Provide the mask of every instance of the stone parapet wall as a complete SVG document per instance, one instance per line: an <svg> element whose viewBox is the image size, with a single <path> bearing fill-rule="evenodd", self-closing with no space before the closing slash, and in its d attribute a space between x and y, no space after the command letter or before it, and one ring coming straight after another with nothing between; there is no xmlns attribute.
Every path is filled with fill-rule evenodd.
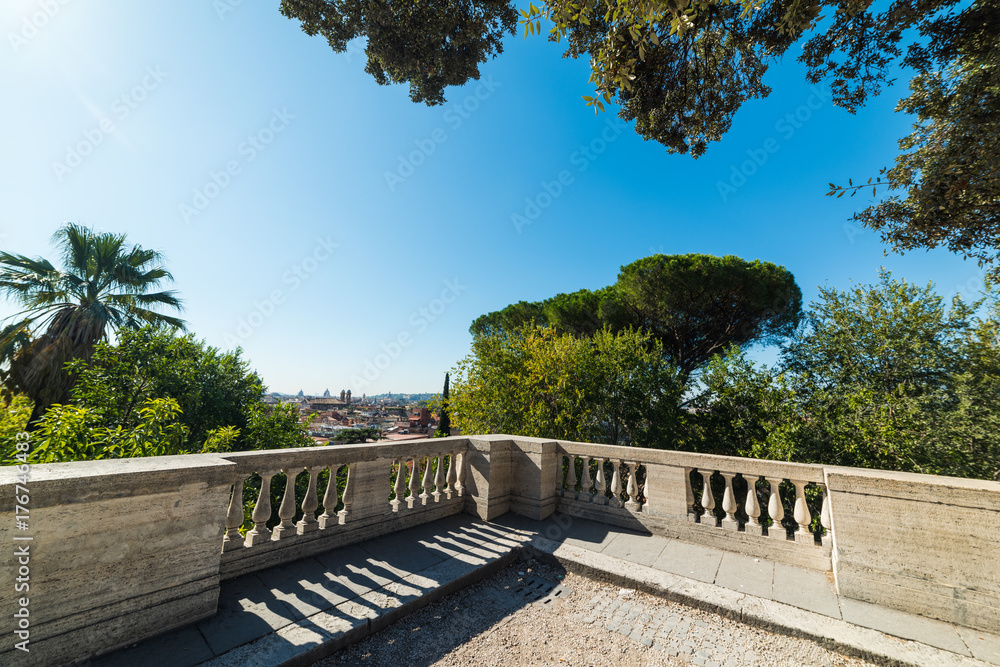
<svg viewBox="0 0 1000 667"><path fill-rule="evenodd" d="M209 454L30 466L27 531L18 531L14 520L19 481L16 468L0 468L0 539L6 543L0 569L11 590L22 566L12 547L27 548L29 629L31 653L16 655L18 665L58 665L98 655L215 614L220 581L462 512L490 521L510 511L540 521L556 512L834 574L841 595L982 630L1000 632L1000 483L569 442L515 436L493 435L229 454ZM281 507L271 508L270 493L244 499L244 481L258 473L266 489L280 472L309 482L305 500L281 487ZM0 633L9 638L0 648L0 664L13 664L21 594L8 590L0 598ZM347 484L320 495L316 480L325 469L333 476L347 469ZM244 501L255 502L252 531L241 534ZM815 518L805 501L807 493L822 496L822 509ZM767 518L784 513L787 531ZM273 508L282 520L278 526L267 526ZM318 517L318 504L331 507ZM339 492L344 506L335 512Z"/></svg>

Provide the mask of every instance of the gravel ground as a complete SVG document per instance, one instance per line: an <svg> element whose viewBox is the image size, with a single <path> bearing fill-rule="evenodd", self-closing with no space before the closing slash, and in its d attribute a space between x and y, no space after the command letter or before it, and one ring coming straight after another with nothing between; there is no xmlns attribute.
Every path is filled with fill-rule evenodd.
<svg viewBox="0 0 1000 667"><path fill-rule="evenodd" d="M549 665L660 665L741 666L759 665L796 667L815 665L851 667L874 664L829 651L808 640L793 638L748 626L717 615L630 590L620 589L565 572L556 567L531 560L516 564L489 578L432 604L367 639L314 664L321 667L340 665ZM535 597L548 591L554 583L564 587L534 603L524 590ZM538 593L541 580L551 582Z"/></svg>

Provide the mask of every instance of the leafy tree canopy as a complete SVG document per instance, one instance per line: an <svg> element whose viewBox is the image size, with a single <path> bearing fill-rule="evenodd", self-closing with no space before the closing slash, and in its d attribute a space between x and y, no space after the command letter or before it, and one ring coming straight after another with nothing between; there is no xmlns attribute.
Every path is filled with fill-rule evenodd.
<svg viewBox="0 0 1000 667"><path fill-rule="evenodd" d="M604 326L618 332L631 327L648 332L679 370L683 381L717 354L723 354L731 345L744 346L758 342L769 343L792 334L801 317L801 293L791 273L783 267L757 260L749 262L734 256L718 257L696 254L682 255L654 255L622 267L615 285L597 291L583 290L570 294L561 294L538 303L521 302L476 319L469 330L475 335L509 331L526 324L551 325L556 331L591 337Z"/></svg>
<svg viewBox="0 0 1000 667"><path fill-rule="evenodd" d="M245 437L253 408L257 407L264 393L263 382L256 373L250 371L239 351L223 353L190 335L177 335L172 329L147 327L135 330L122 330L117 345L104 343L97 346L90 364L79 360L71 365L79 378L73 392L73 403L99 412L108 426L133 426L139 409L148 399L171 398L177 402L181 421L188 430L187 449L199 449L213 429L230 426L242 431L234 447L238 450L255 448Z"/></svg>
<svg viewBox="0 0 1000 667"><path fill-rule="evenodd" d="M984 265L1000 259L1000 71L1000 2L979 0L961 10L920 25L926 43L910 47L906 60L918 70L910 85L910 93L896 108L917 117L913 132L899 141L901 152L892 168L884 169L874 182L856 185L851 180L846 187L831 184L829 195L866 193L870 187L874 197L883 185L887 196L856 214L853 219L881 233L883 240L899 251L942 246ZM1000 276L1000 268L993 268L994 277Z"/></svg>
<svg viewBox="0 0 1000 667"><path fill-rule="evenodd" d="M189 335L180 335L172 328L147 326L134 330L122 330L117 346L104 342L98 344L89 363L80 359L69 364L77 379L69 404L52 406L35 424L31 461L37 463L207 452L220 452L312 446L314 442L299 422L298 414L293 405L266 406L260 401L265 389L259 376L250 370L238 351L222 352ZM14 463L14 431L25 428L31 401L18 395L0 415L0 451L4 464Z"/></svg>
<svg viewBox="0 0 1000 667"><path fill-rule="evenodd" d="M146 323L163 324L183 328L184 321L156 310L161 307L180 309L181 303L173 291L151 291L172 277L161 264L163 258L159 252L128 244L125 234L101 233L69 222L52 236L61 254L63 268L59 269L48 260L0 251L0 291L23 308L4 329L0 341L0 364L7 365L2 379L10 389L27 395L34 403L33 422L52 404L66 402L74 379L63 368L72 359L89 359L95 345L108 337L108 330L117 331L136 328Z"/></svg>
<svg viewBox="0 0 1000 667"><path fill-rule="evenodd" d="M282 0L280 10L286 18L299 20L305 33L311 36L322 35L336 52L345 52L351 39L367 37L365 70L380 84L409 83L411 100L432 105L443 103L445 86L459 86L471 79L479 79L479 65L503 51L502 37L515 31L517 12L511 4L489 0L387 0Z"/></svg>
<svg viewBox="0 0 1000 667"><path fill-rule="evenodd" d="M715 359L703 377L707 390L699 399L705 415L706 438L732 444L735 453L758 457L1000 480L1000 348L997 343L1000 325L995 308L989 316L980 316L982 301L966 302L957 296L949 305L928 285L923 287L896 280L883 270L877 283L845 290L823 289L812 307L808 324L786 346L778 369L757 368L739 354Z"/></svg>
<svg viewBox="0 0 1000 667"><path fill-rule="evenodd" d="M644 447L661 446L675 427L678 399L683 390L675 368L665 359L658 342L645 333L628 330L616 334L604 328L590 338L557 333L551 328L531 326L474 339L472 354L460 362L454 374L450 404L452 422L465 433L504 433Z"/></svg>
<svg viewBox="0 0 1000 667"><path fill-rule="evenodd" d="M566 41L565 57L589 59L594 93L583 98L598 110L613 101L622 119L635 122L637 134L663 144L669 152L702 156L710 142L721 140L743 102L770 94L763 80L769 66L803 38L801 54L808 82L829 84L833 103L853 113L892 81L899 66L913 71L909 95L897 108L917 116L915 131L900 141L901 153L874 183L831 187L829 195L887 186L888 196L857 214L856 219L877 232L896 250L942 246L985 263L1000 259L1000 226L997 221L1000 192L1000 91L1000 0L894 0L888 3L832 0L538 0L519 12L525 35L547 32L550 40ZM501 52L503 35L514 30L514 2L375 2L335 0L283 0L282 14L300 20L307 35L324 34L335 51L345 51L348 39L367 35L368 70L379 83L409 82L413 101L441 104L446 85L460 85L479 75L476 65Z"/></svg>

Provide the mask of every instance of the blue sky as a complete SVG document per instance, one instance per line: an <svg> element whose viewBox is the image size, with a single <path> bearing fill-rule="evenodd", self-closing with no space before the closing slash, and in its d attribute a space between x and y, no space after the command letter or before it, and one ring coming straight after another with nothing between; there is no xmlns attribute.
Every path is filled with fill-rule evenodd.
<svg viewBox="0 0 1000 667"><path fill-rule="evenodd" d="M743 105L729 133L700 159L670 154L658 143L644 141L611 112L596 116L580 99L590 92L586 62L561 59L560 47L539 38L511 37L502 56L482 66L482 80L447 92L448 104L431 108L411 103L405 86L379 87L365 72L361 49L335 55L322 38L309 38L272 3L185 1L153 4L103 1L7 0L0 11L0 72L9 101L0 109L5 145L0 169L0 248L54 259L49 237L65 220L129 235L129 240L165 253L191 331L216 347L240 347L273 391L316 393L350 388L356 393L439 391L446 371L469 351L468 326L476 316L509 304L613 283L620 266L655 252L729 254L783 264L795 275L808 303L820 287L874 282L882 264L909 281L937 283L942 294L976 291L981 273L976 265L942 251L885 256L878 235L852 226L848 217L871 197L826 198L827 183L870 176L892 160L911 120L892 112L906 79L854 116L822 99L806 82L796 46L766 76L772 95ZM16 310L3 303L0 317Z"/></svg>

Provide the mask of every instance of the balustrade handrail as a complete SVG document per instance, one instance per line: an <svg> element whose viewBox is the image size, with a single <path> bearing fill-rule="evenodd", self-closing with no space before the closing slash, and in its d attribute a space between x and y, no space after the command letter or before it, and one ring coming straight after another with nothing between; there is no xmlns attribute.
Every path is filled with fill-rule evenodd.
<svg viewBox="0 0 1000 667"><path fill-rule="evenodd" d="M674 450L653 449L616 445L608 445L557 440L557 452L561 455L633 461L642 464L657 464L692 469L739 473L756 476L793 479L820 484L824 483L824 466L821 465L689 452Z"/></svg>
<svg viewBox="0 0 1000 667"><path fill-rule="evenodd" d="M460 452L467 448L468 438L459 436L454 437L343 445L345 444L270 450L254 450L219 454L221 459L235 464L234 475L251 474L265 468L275 470L291 465L303 467L336 465L415 456L420 458L437 455L444 449L455 449Z"/></svg>

